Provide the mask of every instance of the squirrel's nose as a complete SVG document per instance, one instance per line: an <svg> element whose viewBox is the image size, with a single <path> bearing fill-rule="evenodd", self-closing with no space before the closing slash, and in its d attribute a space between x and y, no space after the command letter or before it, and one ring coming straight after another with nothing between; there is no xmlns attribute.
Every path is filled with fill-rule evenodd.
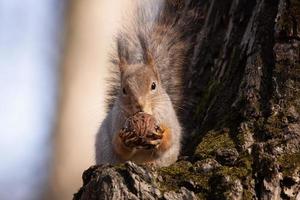
<svg viewBox="0 0 300 200"><path fill-rule="evenodd" d="M152 114L152 111L150 106L146 104L137 104L136 107L137 112L144 112L150 114Z"/></svg>
<svg viewBox="0 0 300 200"><path fill-rule="evenodd" d="M135 106L136 112L144 112L150 114L152 114L152 111L150 105L146 102L144 98L140 97L136 99L136 104Z"/></svg>
<svg viewBox="0 0 300 200"><path fill-rule="evenodd" d="M136 105L137 112L144 112L143 106L139 104Z"/></svg>
<svg viewBox="0 0 300 200"><path fill-rule="evenodd" d="M140 96L138 99L137 97L136 107L138 110L142 112L144 107L144 102L142 98Z"/></svg>

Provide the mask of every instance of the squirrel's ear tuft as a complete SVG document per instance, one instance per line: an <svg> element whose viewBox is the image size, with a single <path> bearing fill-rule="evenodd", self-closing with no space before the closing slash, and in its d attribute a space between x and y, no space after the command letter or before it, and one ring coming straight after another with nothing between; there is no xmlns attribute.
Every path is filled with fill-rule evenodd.
<svg viewBox="0 0 300 200"><path fill-rule="evenodd" d="M124 40L123 39L119 37L117 40L117 47L119 62L119 67L122 74L125 71L128 64L127 65L127 60L129 56L128 51L125 46L124 44Z"/></svg>
<svg viewBox="0 0 300 200"><path fill-rule="evenodd" d="M141 46L143 58L144 64L149 65L153 65L153 59L151 53L149 51L148 45L146 39L140 34L138 34L138 38Z"/></svg>

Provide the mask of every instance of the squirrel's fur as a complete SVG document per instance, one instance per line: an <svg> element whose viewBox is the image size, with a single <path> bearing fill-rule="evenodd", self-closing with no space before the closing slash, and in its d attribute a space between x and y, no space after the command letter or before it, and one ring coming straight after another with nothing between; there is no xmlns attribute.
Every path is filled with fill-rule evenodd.
<svg viewBox="0 0 300 200"><path fill-rule="evenodd" d="M151 162L160 166L165 166L175 162L179 154L182 135L182 129L177 116L182 106L184 64L185 66L188 54L190 37L186 33L188 30L188 23L183 17L178 18L179 7L183 6L182 1L154 0L139 0L135 10L133 20L120 31L116 38L116 49L112 56L112 78L109 82L108 103L108 115L102 123L96 139L96 164L124 162L122 161L131 160L140 163ZM134 114L141 105L142 110L152 114L160 124L166 131L165 136L156 150L141 150L129 149L122 145L122 141L118 138L118 134L128 116ZM151 92L149 88L152 82L157 84L157 92ZM125 89L131 92L125 95Z"/></svg>

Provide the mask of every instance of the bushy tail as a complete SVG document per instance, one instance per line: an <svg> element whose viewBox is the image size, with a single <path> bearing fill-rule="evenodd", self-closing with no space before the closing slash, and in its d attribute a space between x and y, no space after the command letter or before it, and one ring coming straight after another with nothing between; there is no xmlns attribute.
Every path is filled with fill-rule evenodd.
<svg viewBox="0 0 300 200"><path fill-rule="evenodd" d="M112 55L112 78L109 82L110 87L108 98L108 108L111 108L120 90L120 73L118 67L119 60L124 60L129 64L142 63L146 52L151 54L154 59L159 71L163 85L171 99L175 109L182 107L183 86L184 82L183 80L184 68L187 63L188 53L193 45L191 45L193 38L192 34L196 24L196 15L191 15L192 11L188 9L189 5L189 0L136 0L136 5L131 14L132 18L131 20L123 24L122 28L118 33L116 37L116 49Z"/></svg>

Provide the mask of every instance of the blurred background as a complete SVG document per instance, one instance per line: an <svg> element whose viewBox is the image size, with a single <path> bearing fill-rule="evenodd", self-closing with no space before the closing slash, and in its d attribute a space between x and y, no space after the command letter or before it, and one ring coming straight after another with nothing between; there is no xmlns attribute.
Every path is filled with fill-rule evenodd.
<svg viewBox="0 0 300 200"><path fill-rule="evenodd" d="M0 144L0 200L70 199L82 184L81 177L82 172L94 163L94 137L105 115L104 102L105 80L107 76L108 60L108 54L113 44L113 36L124 18L124 12L131 7L132 1L126 0L71 0L0 0Z"/></svg>

